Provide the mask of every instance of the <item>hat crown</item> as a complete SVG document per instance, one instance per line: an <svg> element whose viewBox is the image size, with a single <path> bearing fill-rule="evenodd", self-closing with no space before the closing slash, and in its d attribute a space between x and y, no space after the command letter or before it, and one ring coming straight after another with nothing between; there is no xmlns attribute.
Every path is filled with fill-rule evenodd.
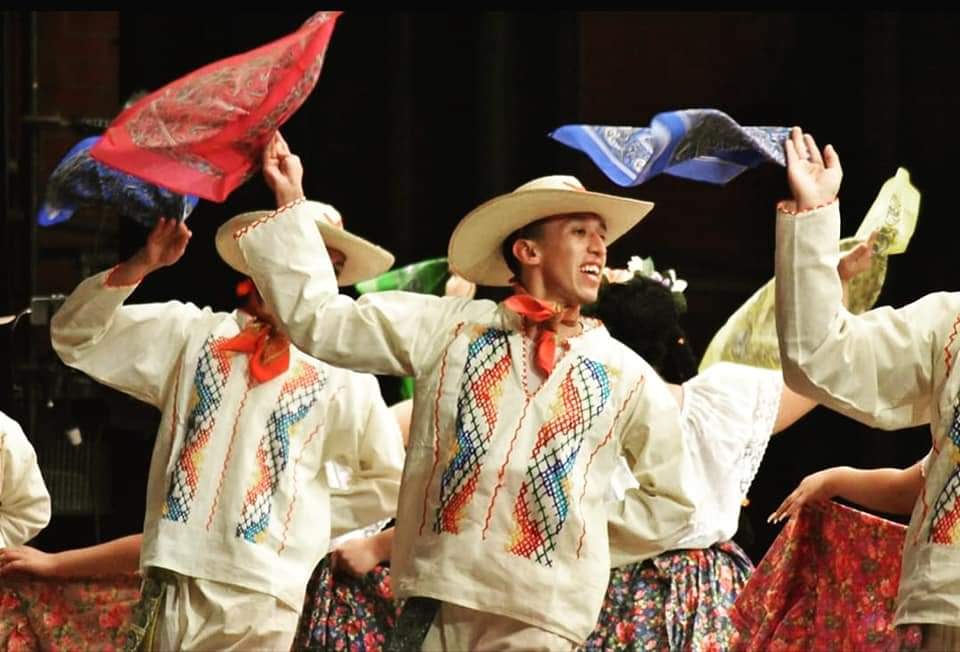
<svg viewBox="0 0 960 652"><path fill-rule="evenodd" d="M521 192L533 190L559 190L585 192L584 186L576 177L569 175L550 175L531 180L515 189L514 192Z"/></svg>

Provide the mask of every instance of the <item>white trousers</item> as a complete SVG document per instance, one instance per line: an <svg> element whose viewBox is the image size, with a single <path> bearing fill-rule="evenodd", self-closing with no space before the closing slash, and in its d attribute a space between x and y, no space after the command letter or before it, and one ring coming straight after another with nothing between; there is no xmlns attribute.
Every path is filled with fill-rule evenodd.
<svg viewBox="0 0 960 652"><path fill-rule="evenodd" d="M174 574L175 581L168 583L163 603L159 612L153 649L161 652L214 650L221 651L251 651L288 652L295 636L299 612L270 595L255 592L237 586Z"/></svg>
<svg viewBox="0 0 960 652"><path fill-rule="evenodd" d="M442 602L433 623L427 633L422 648L423 652L461 652L467 650L474 652L496 651L501 652L521 651L530 652L536 651L551 652L574 650L578 645L573 641L521 621L498 615L474 610L449 603Z"/></svg>

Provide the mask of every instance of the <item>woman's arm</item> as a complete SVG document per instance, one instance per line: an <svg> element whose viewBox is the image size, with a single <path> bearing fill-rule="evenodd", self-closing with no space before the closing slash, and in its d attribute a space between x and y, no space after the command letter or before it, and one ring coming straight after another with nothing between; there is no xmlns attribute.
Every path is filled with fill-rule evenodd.
<svg viewBox="0 0 960 652"><path fill-rule="evenodd" d="M797 514L805 503L828 500L834 497L840 497L872 510L893 514L910 514L922 488L923 478L921 470L923 462L918 462L907 469L884 468L864 470L844 466L830 468L807 476L770 516L767 522L778 522Z"/></svg>
<svg viewBox="0 0 960 652"><path fill-rule="evenodd" d="M54 553L46 553L29 546L0 549L0 576L18 572L53 578L73 578L136 572L139 567L142 534L136 534L93 546Z"/></svg>

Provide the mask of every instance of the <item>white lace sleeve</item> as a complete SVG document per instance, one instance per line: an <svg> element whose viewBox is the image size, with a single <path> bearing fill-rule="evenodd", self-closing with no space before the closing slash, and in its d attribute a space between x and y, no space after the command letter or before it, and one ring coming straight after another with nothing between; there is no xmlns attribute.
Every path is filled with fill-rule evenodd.
<svg viewBox="0 0 960 652"><path fill-rule="evenodd" d="M782 374L778 371L751 367L730 363L718 363L683 385L682 428L690 457L692 481L700 485L694 530L681 542L687 547L705 547L730 538L736 532L741 504L758 470L776 421L783 388Z"/></svg>

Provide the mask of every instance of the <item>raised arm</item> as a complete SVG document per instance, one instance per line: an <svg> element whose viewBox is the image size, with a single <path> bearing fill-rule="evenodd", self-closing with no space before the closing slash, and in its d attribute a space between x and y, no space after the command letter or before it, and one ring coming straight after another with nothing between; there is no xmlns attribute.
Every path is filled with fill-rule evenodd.
<svg viewBox="0 0 960 652"><path fill-rule="evenodd" d="M185 341L198 320L212 317L213 313L189 304L174 302L123 306L124 302L146 275L164 266L173 264L183 255L191 234L183 222L161 219L151 232L144 247L126 261L111 270L89 277L75 289L51 321L51 338L53 347L65 364L83 371L103 383L160 408L170 387Z"/></svg>
<svg viewBox="0 0 960 652"><path fill-rule="evenodd" d="M468 318L470 306L489 303L457 298L443 298L403 292L366 293L357 302L339 293L336 273L317 223L331 207L315 202L302 201L302 170L296 158L276 142L264 152L264 175L280 207L278 211L234 234L256 286L293 341L299 348L328 363L364 372L395 375L416 375L419 368L459 321Z"/></svg>
<svg viewBox="0 0 960 652"><path fill-rule="evenodd" d="M813 139L796 128L787 144L788 176L795 200L782 204L777 218L776 303L778 335L785 380L793 390L867 424L888 429L908 427L929 422L934 368L960 306L957 295L934 294L901 309L880 308L855 316L842 307L842 289L837 269L840 222L838 204L835 200L841 177L839 157L829 145L822 156Z"/></svg>

